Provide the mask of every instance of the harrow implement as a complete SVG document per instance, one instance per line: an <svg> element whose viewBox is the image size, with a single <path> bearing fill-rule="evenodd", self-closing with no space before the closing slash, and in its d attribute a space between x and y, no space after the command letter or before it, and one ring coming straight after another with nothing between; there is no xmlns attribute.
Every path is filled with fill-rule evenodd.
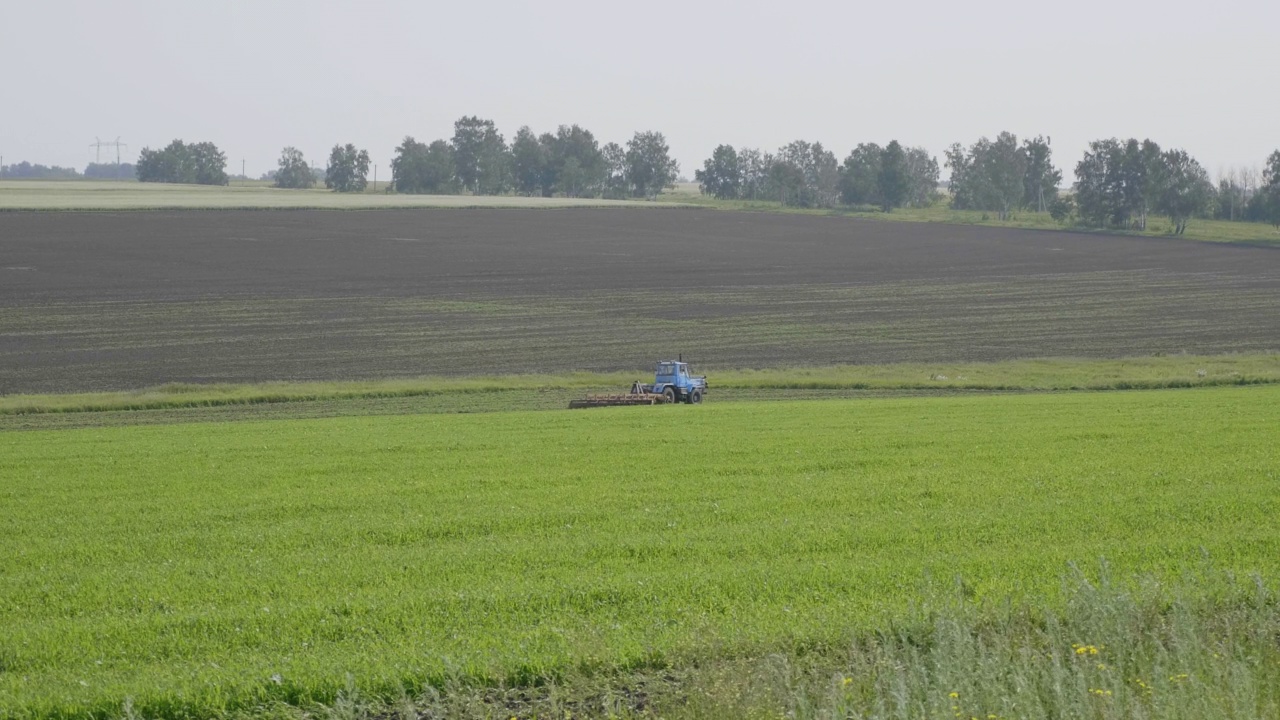
<svg viewBox="0 0 1280 720"><path fill-rule="evenodd" d="M572 400L569 405L569 409L599 407L643 405L656 405L667 401L663 394L650 392L648 387L637 381L632 386L629 392L623 393L589 394L585 398Z"/></svg>

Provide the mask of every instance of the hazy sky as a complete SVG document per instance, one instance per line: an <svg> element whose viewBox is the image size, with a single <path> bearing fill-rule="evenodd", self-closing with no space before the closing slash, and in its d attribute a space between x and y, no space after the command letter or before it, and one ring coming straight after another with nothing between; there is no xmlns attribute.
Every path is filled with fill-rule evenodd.
<svg viewBox="0 0 1280 720"><path fill-rule="evenodd" d="M796 138L822 142L842 159L857 142L899 140L940 154L949 145L1008 130L1021 136L1048 135L1068 179L1087 142L1103 136L1146 137L1190 151L1214 174L1227 165L1259 165L1280 143L1280 3L1276 0L1084 0L1036 3L999 0L918 0L914 2L720 1L651 2L342 2L267 0L0 1L0 88L0 151L6 164L20 160L82 167L95 156L88 143L121 137L131 160L142 147L161 147L174 138L213 141L225 151L233 173L244 159L252 177L274 167L282 146L295 145L321 167L332 144L352 142L369 150L385 179L393 149L406 134L424 141L451 136L453 120L466 113L492 118L509 140L523 123L540 132L577 122L602 141L625 142L635 130L662 130L687 176L722 142L771 150Z"/></svg>

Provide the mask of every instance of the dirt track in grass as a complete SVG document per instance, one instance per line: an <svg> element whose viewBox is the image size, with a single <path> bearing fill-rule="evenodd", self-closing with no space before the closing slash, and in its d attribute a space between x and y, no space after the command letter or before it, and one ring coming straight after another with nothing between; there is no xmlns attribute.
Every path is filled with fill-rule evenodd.
<svg viewBox="0 0 1280 720"><path fill-rule="evenodd" d="M171 382L256 382L270 380L335 380L416 375L633 369L678 351L705 368L913 361L968 361L1069 355L1103 357L1164 353L1274 350L1280 343L1280 250L1158 239L787 215L655 209L155 212L151 213L0 213L0 393L129 389Z"/></svg>

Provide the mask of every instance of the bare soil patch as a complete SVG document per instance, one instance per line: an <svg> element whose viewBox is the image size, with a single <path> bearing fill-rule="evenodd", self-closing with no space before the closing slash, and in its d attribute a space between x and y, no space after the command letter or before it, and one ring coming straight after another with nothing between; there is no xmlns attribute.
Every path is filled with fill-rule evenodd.
<svg viewBox="0 0 1280 720"><path fill-rule="evenodd" d="M0 213L0 393L130 389L168 382L258 382L272 380L336 380L430 374L482 374L629 369L680 351L706 368L945 360L970 361L1052 356L1116 357L1158 353L1260 351L1280 347L1280 252L1274 249L1143 238L822 217L647 208L550 210L258 211L120 213Z"/></svg>

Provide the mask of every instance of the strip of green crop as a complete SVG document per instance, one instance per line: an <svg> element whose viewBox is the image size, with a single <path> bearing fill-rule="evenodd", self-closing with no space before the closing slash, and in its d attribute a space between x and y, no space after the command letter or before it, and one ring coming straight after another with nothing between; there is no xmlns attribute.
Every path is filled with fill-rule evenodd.
<svg viewBox="0 0 1280 720"><path fill-rule="evenodd" d="M1280 383L1280 353L1206 356L1182 355L1131 358L1112 360L1058 358L987 363L916 363L746 370L706 370L713 388L768 390L947 390L1038 391L1148 389ZM133 391L55 395L0 395L0 415L158 409L364 398L386 398L518 390L533 391L550 389L623 390L637 379L648 380L646 369L628 372L602 373L575 372L564 375L514 375L483 377L425 377L369 381L227 385L173 384Z"/></svg>
<svg viewBox="0 0 1280 720"><path fill-rule="evenodd" d="M372 698L390 699L463 677L479 683L532 683L579 670L609 672L843 643L908 617L922 582L964 577L966 595L1061 608L1060 579L1072 561L1091 569L1105 556L1115 577L1169 579L1195 571L1207 558L1224 573L1279 573L1280 386L1165 391L706 405L649 409L368 417L23 432L0 434L0 715L18 718L77 718L134 712L147 718L206 716L273 703L333 702L350 687Z"/></svg>
<svg viewBox="0 0 1280 720"><path fill-rule="evenodd" d="M974 210L957 210L950 207L948 200L944 199L928 207L896 209L888 213L869 207L809 208L787 207L776 201L760 200L724 200L689 192L666 192L659 199L672 203L726 211L737 211L819 215L834 215L889 222L915 222L1041 230L1084 232L1099 234L1136 236L1257 245L1280 245L1280 230L1266 223L1242 222L1196 218L1191 220L1183 235L1173 235L1173 223L1165 216L1151 216L1145 231L1102 228L1055 221L1047 212L1020 211L1001 221L996 213Z"/></svg>
<svg viewBox="0 0 1280 720"><path fill-rule="evenodd" d="M7 181L0 181L0 211L44 211L48 212L194 210L278 210L282 209L349 210L374 210L440 208L463 209L490 208L542 208L651 207L672 206L667 203L586 198L552 198L512 196L432 195L399 194L382 192L338 193L322 189L281 189L258 184L225 186L207 186L153 183L91 181Z"/></svg>

